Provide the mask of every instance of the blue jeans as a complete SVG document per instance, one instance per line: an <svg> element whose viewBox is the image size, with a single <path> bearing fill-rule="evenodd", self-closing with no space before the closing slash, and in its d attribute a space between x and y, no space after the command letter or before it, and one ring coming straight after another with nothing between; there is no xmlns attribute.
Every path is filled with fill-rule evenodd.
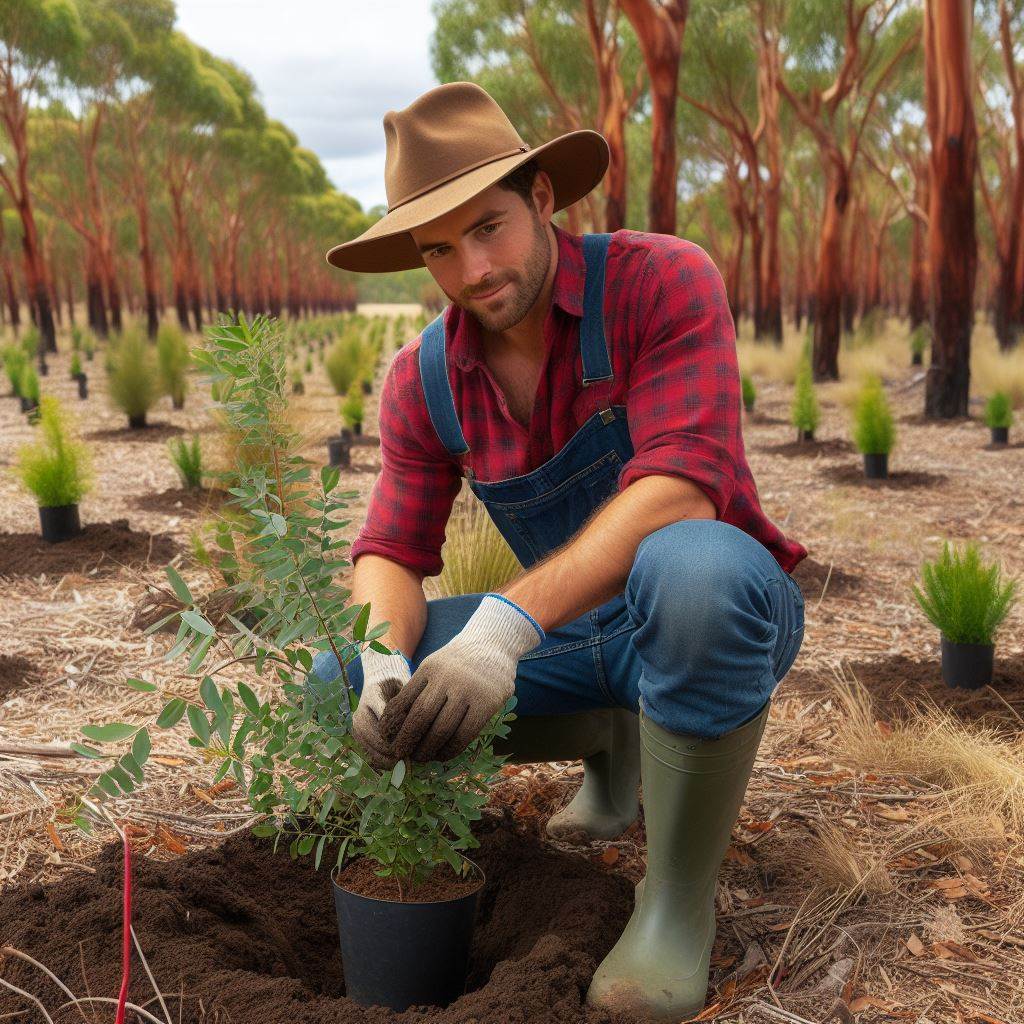
<svg viewBox="0 0 1024 1024"><path fill-rule="evenodd" d="M651 533L641 541L623 593L557 629L548 630L545 641L519 661L516 679L517 715L527 716L619 707L643 711L651 720L671 732L715 740L758 713L795 660L804 634L804 599L798 586L762 544L735 526L715 520L680 520ZM423 658L444 645L463 627L484 595L470 594L428 601L426 627L412 660L415 669ZM316 654L308 686L316 689L339 678L338 659L329 651ZM345 666L355 691L361 692L362 673L358 656Z"/></svg>

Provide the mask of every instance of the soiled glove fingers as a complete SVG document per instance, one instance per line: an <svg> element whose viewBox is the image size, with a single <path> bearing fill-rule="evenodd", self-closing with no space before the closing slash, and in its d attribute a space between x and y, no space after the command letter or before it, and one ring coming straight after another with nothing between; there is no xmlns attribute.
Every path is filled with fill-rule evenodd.
<svg viewBox="0 0 1024 1024"><path fill-rule="evenodd" d="M381 719L374 706L377 702L385 704L402 691L402 683L397 679L385 679L379 685L378 690L381 701L360 700L353 718L352 727L352 735L363 748L371 765L379 770L390 768L401 758L394 754L381 731Z"/></svg>
<svg viewBox="0 0 1024 1024"><path fill-rule="evenodd" d="M444 751L455 748L454 757L464 749L474 736L470 736L465 742L460 742L466 720L470 712L470 705L458 695L450 695L438 711L427 731L419 741L411 756L412 760L422 762L434 760L448 760L450 756L443 756Z"/></svg>
<svg viewBox="0 0 1024 1024"><path fill-rule="evenodd" d="M422 670L403 687L399 693L387 701L381 716L380 727L381 734L388 747L400 758L411 757L447 700L447 690L431 681L430 674Z"/></svg>

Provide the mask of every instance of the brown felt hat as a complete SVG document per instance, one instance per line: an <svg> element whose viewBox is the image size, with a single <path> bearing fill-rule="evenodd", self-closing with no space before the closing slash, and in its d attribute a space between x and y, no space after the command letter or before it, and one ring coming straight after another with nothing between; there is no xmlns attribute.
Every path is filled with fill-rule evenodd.
<svg viewBox="0 0 1024 1024"><path fill-rule="evenodd" d="M426 266L409 230L436 219L475 197L531 158L552 178L556 211L569 206L590 192L603 179L611 154L602 134L588 129L575 130L532 149L522 139L500 107L484 89L472 82L453 82L429 90L403 110L386 112L383 121L386 141L385 184L389 211L358 238L332 247L325 256L331 265L355 272L376 273L405 270Z"/></svg>

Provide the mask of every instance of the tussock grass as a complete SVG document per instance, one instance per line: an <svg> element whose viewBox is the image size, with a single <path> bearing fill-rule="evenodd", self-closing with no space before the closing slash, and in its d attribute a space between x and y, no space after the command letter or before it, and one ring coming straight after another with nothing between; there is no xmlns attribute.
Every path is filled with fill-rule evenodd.
<svg viewBox="0 0 1024 1024"><path fill-rule="evenodd" d="M471 492L464 488L454 504L441 554L445 564L439 576L424 578L425 588L431 598L491 592L522 572L522 566L491 519L485 507Z"/></svg>
<svg viewBox="0 0 1024 1024"><path fill-rule="evenodd" d="M853 677L840 677L835 693L844 714L838 723L835 738L837 760L878 775L900 776L936 785L942 789L942 798L932 801L934 808L902 837L917 830L938 834L965 849L980 853L1007 842L1020 846L1024 827L1024 741L1020 737L1006 738L990 725L962 722L955 714L928 701L905 701L906 715L882 729L877 724L869 692Z"/></svg>
<svg viewBox="0 0 1024 1024"><path fill-rule="evenodd" d="M817 878L825 888L837 890L849 896L858 894L883 895L894 890L894 882L886 866L884 853L877 850L865 848L854 835L823 818L816 826L816 835L807 842L795 844L790 852L801 865Z"/></svg>

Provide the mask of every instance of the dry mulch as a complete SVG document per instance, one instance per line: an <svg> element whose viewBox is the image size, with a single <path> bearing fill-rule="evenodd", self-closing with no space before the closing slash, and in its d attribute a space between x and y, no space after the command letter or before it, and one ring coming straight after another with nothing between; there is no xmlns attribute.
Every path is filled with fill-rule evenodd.
<svg viewBox="0 0 1024 1024"><path fill-rule="evenodd" d="M718 881L718 931L706 1019L745 1021L1024 1021L1024 861L1018 844L974 862L918 825L936 790L918 780L878 778L852 770L835 742L841 711L835 692L854 678L875 700L875 716L895 722L907 698L931 700L971 722L995 722L1006 735L1019 735L1024 699L1024 603L1018 605L998 637L995 681L991 692L949 691L940 680L936 632L916 606L909 587L945 539L974 539L1019 577L1024 569L1024 473L1020 444L991 450L987 431L976 419L937 425L920 417L924 387L910 368L889 387L900 426L897 470L912 486L865 482L859 456L848 449L847 411L820 385L823 414L814 458L789 457L793 428L784 417L791 388L759 381L759 412L744 419L747 454L765 512L811 552L793 575L806 595L806 633L798 661L778 689L745 801ZM117 995L118 846L109 834L87 839L56 815L63 801L87 785L92 764L67 755L82 723L118 719L141 721L160 705L120 685L126 675L141 676L172 689L181 674L161 657L173 640L132 623L149 586L164 586L171 554L130 569L0 578L0 635L21 682L0 696L0 921L19 923L8 912L30 898L71 912L79 894L88 894L75 917L28 917L38 929L24 940L53 951L51 966L80 994L85 994L76 940L99 943L84 960L94 995ZM140 859L137 921L147 958L164 957L164 946L151 950L150 935L167 930L188 946L167 946L165 959L155 971L164 991L174 993L179 970L193 972L194 993L230 994L232 1020L375 1020L345 1017L332 908L301 868L272 866L248 836L248 800L230 787L213 793L209 769L186 743L184 727L160 734L147 783L133 797L111 804L119 820L129 822ZM505 920L516 930L511 939L487 925L478 933L469 992L456 1016L430 1010L422 1020L585 1020L580 1002L598 958L615 940L631 902L631 886L644 874L643 818L612 843L544 837L543 823L573 796L581 769L575 764L508 766L491 799L510 820L485 841L506 844L496 856L483 921ZM102 374L93 376L89 400L78 403L73 382L63 380L66 352L42 386L72 399L71 410L109 437L92 442L99 485L82 505L83 524L128 519L133 534L171 537L180 568L200 592L210 582L183 558L189 531L208 514L176 502L162 508L155 496L179 486L167 455L126 429L123 416L106 406ZM812 854L819 831L828 823L866 851L901 850L886 862L896 888L854 896L824 887ZM318 366L295 404L309 419L311 460L326 462L322 423L337 421L337 400ZM340 488L357 491L343 535L352 540L379 466L379 448L358 445ZM38 529L36 506L0 474L0 530L25 538ZM182 431L217 442L206 402L197 390L179 412L166 403L153 412ZM14 404L0 401L0 462L9 461L31 432ZM586 882L603 902L596 916L584 895L571 910L559 872ZM50 993L40 974L9 959L0 964L0 977L35 978L33 992ZM950 914L964 929L957 940L937 941ZM376 430L376 395L366 397L367 430ZM273 680L244 676L264 697ZM292 904L304 911L302 932L293 927ZM241 968L224 937L238 943Z"/></svg>

